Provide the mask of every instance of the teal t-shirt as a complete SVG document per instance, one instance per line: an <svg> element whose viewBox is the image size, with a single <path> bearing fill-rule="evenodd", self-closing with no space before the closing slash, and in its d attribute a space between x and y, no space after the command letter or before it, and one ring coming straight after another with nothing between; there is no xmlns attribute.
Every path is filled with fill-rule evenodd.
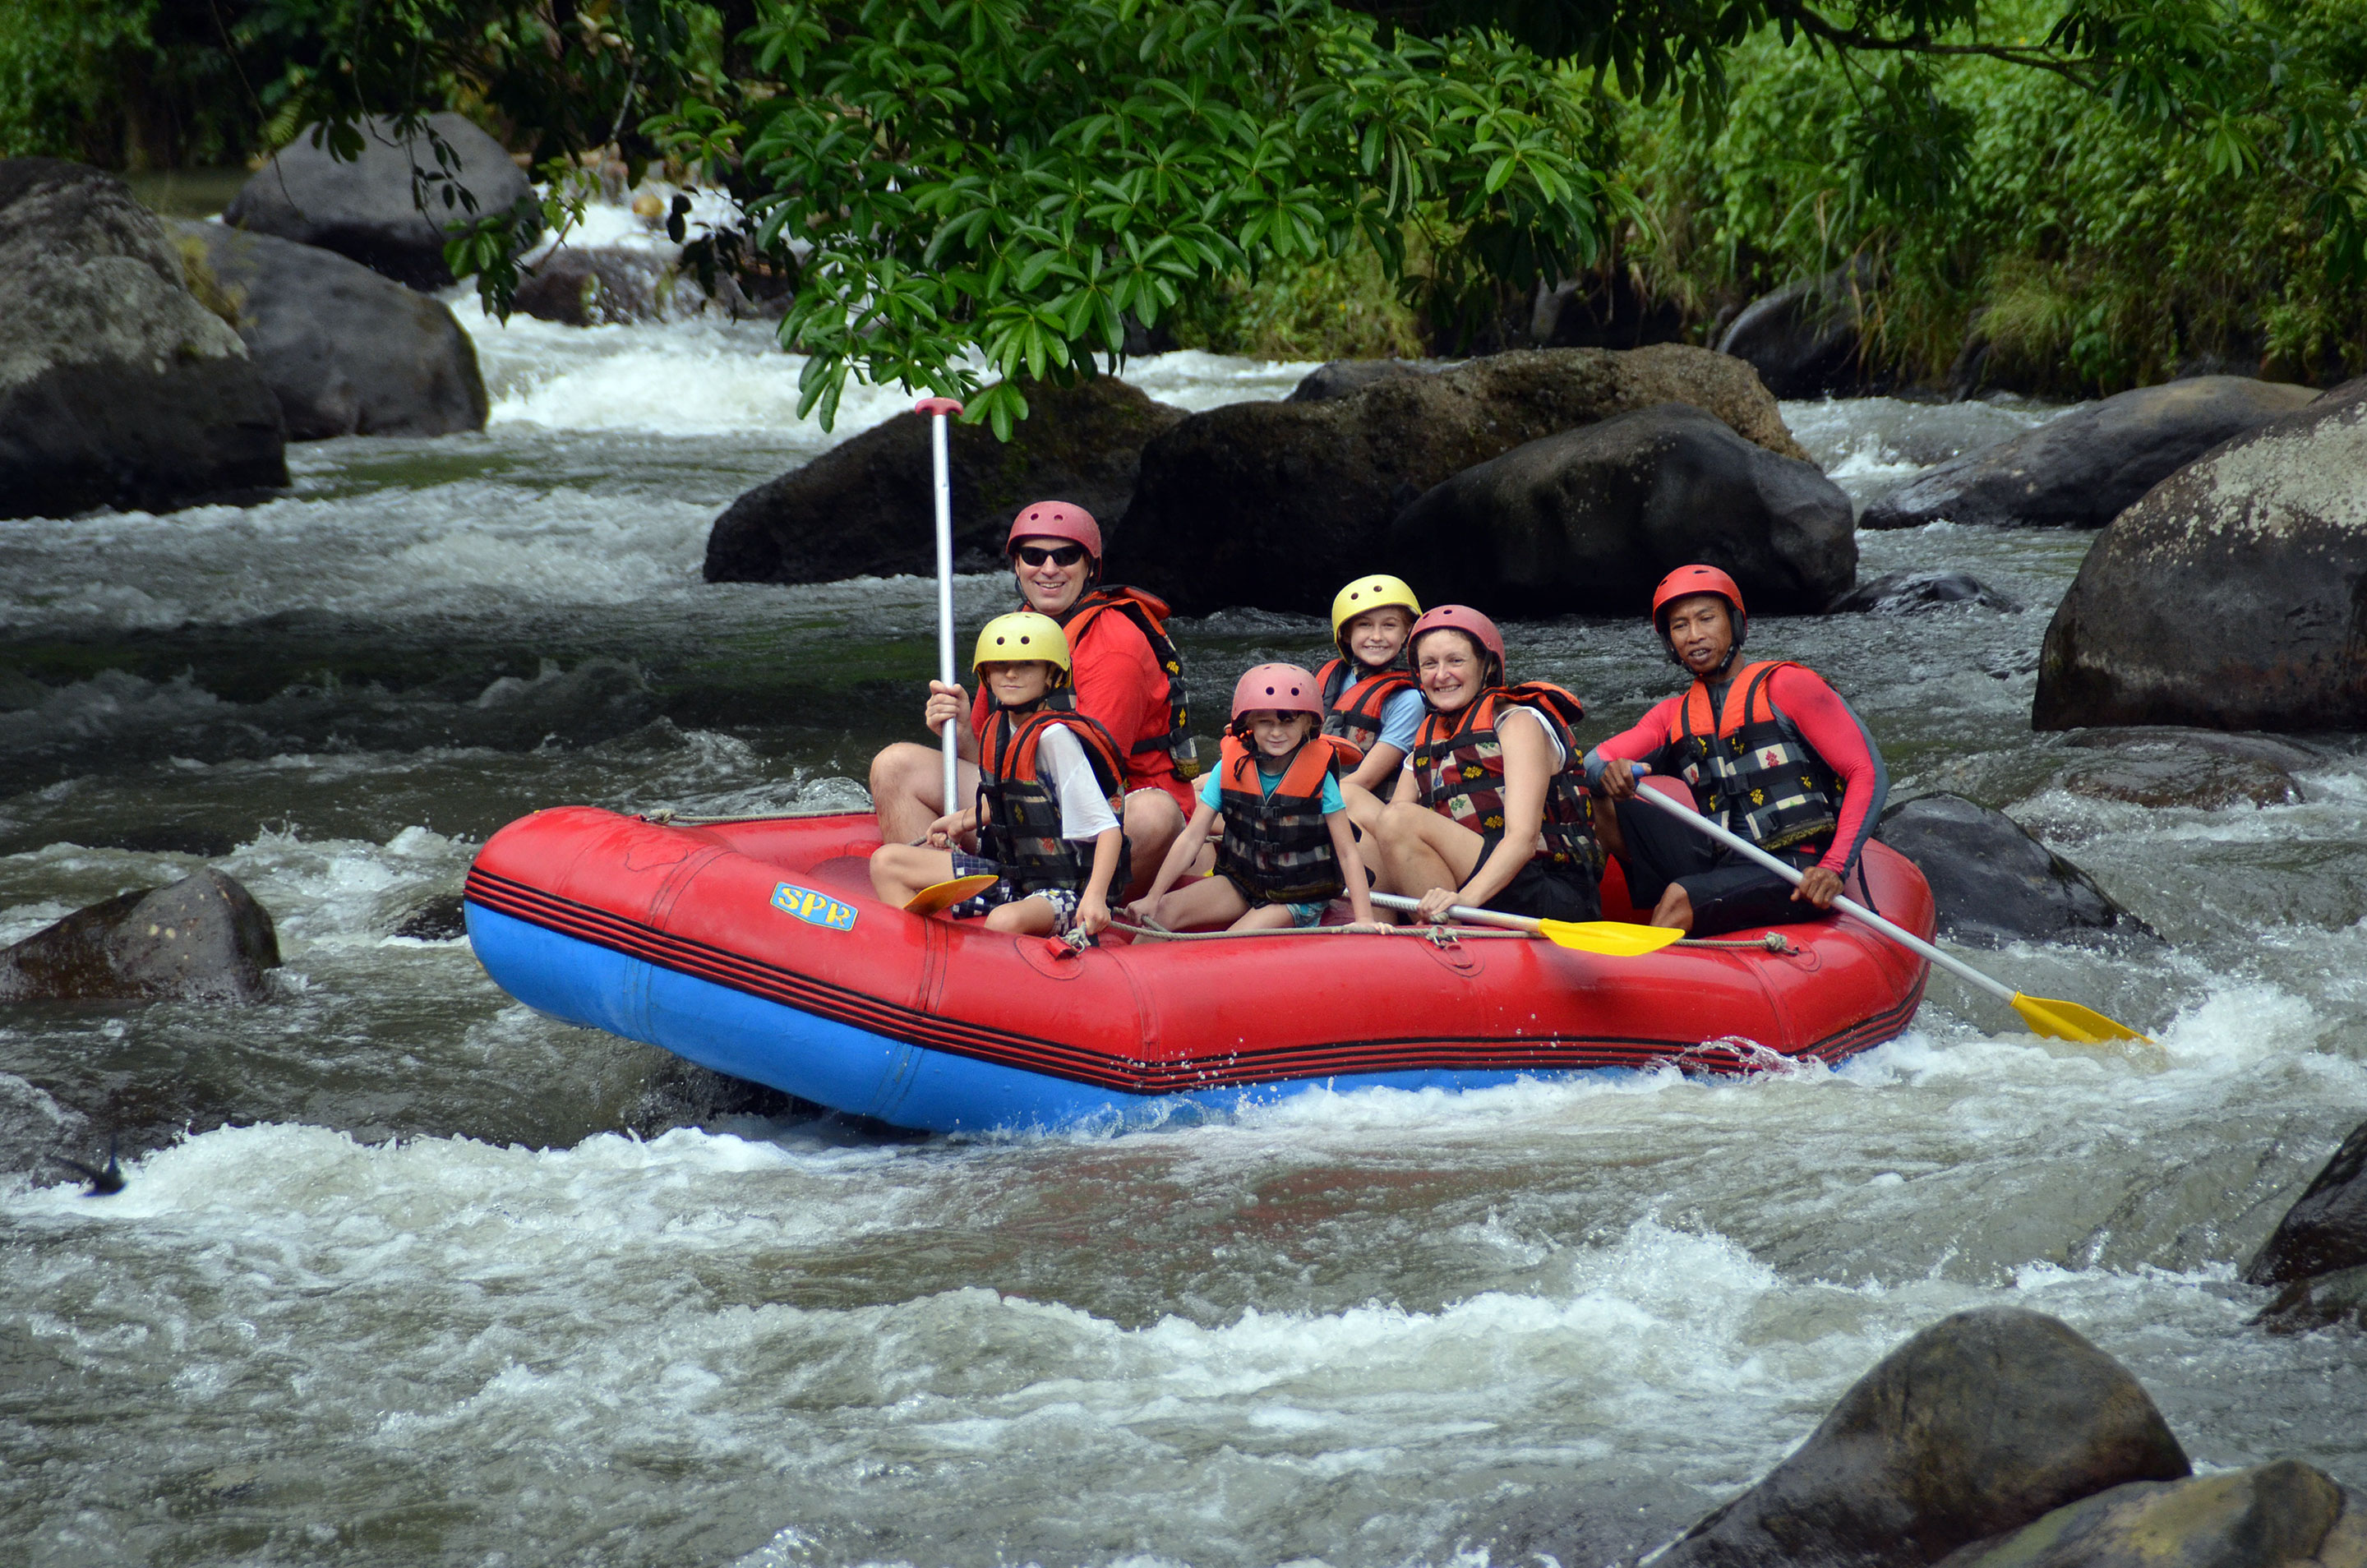
<svg viewBox="0 0 2367 1568"><path fill-rule="evenodd" d="M1217 767L1203 776L1199 785L1199 800L1213 809L1221 810L1221 800L1223 767ZM1322 786L1320 811L1325 816L1344 809L1344 802L1336 777L1327 771ZM1286 771L1286 764L1276 764L1270 772L1261 753L1256 769L1263 795L1270 796Z"/></svg>

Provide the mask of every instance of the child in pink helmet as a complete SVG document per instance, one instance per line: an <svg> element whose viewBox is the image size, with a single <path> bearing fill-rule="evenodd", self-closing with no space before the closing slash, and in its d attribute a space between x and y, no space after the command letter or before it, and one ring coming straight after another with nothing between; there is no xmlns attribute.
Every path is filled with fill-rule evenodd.
<svg viewBox="0 0 2367 1568"><path fill-rule="evenodd" d="M1132 918L1178 929L1227 923L1235 931L1317 926L1331 899L1346 894L1357 925L1376 928L1365 869L1339 783L1359 758L1354 747L1320 732L1324 711L1316 677L1294 664L1264 664L1249 671L1237 684L1218 768L1201 781L1195 813L1164 860L1148 894L1128 908ZM1172 892L1221 818L1216 874Z"/></svg>

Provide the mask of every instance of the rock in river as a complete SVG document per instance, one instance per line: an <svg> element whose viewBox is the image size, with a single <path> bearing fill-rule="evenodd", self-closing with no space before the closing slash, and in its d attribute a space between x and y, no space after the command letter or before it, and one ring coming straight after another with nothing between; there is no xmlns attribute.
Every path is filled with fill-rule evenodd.
<svg viewBox="0 0 2367 1568"><path fill-rule="evenodd" d="M2101 725L2185 724L2217 729L2313 730L2367 727L2367 379L2358 379L2233 440L2160 483L2118 517L2091 547L2048 628L2040 663L2033 724L2043 730Z"/></svg>
<svg viewBox="0 0 2367 1568"><path fill-rule="evenodd" d="M929 421L908 411L740 497L717 519L708 540L705 573L708 581L817 582L859 576L934 572L935 567ZM1058 498L1082 505L1107 527L1127 506L1144 444L1185 416L1115 378L1102 375L1070 388L1036 383L1026 389L1031 412L1006 446L982 425L953 424L949 434L957 569L973 572L997 566L1012 515L1031 501Z"/></svg>
<svg viewBox="0 0 2367 1568"><path fill-rule="evenodd" d="M1517 615L1634 613L1666 572L1689 561L1710 561L1733 574L1754 610L1772 614L1820 609L1855 577L1856 549L1850 502L1813 464L1770 453L1698 408L1671 401L1535 440L1457 474L1421 496L1391 525L1386 558L1434 599L1472 603Z"/></svg>
<svg viewBox="0 0 2367 1568"><path fill-rule="evenodd" d="M0 952L0 1001L121 998L256 1001L266 994L263 971L280 963L272 919L237 881L210 867L163 889L130 892L85 908Z"/></svg>
<svg viewBox="0 0 2367 1568"><path fill-rule="evenodd" d="M287 482L281 420L277 404L235 331L191 293L180 254L162 225L116 177L79 164L42 158L0 160L0 516L65 516L104 505L162 511L210 499L251 500Z"/></svg>
<svg viewBox="0 0 2367 1568"><path fill-rule="evenodd" d="M279 403L290 439L306 440L349 434L429 436L483 428L489 406L472 343L447 306L332 252L214 223L177 224L177 231L202 245L213 275L239 310L239 334Z"/></svg>
<svg viewBox="0 0 2367 1568"><path fill-rule="evenodd" d="M2344 1490L2324 1472L2295 1461L2282 1461L2248 1469L2173 1482L2132 1482L2054 1510L2019 1530L1964 1551L1948 1559L1947 1568L2355 1568L2367 1559L2367 1519L2347 1507Z"/></svg>
<svg viewBox="0 0 2367 1568"><path fill-rule="evenodd" d="M2161 480L2221 443L2305 405L2315 395L2309 389L2231 376L2207 376L2133 390L2073 409L2044 425L1934 468L1867 508L1861 525L1875 529L1920 526L1937 521L1986 525L2102 527Z"/></svg>
<svg viewBox="0 0 2367 1568"><path fill-rule="evenodd" d="M1961 571L1924 572L1896 571L1854 586L1825 607L1825 614L1868 613L1879 615L1901 615L1956 604L1972 604L2012 613L2023 608L2020 602Z"/></svg>
<svg viewBox="0 0 2367 1568"><path fill-rule="evenodd" d="M2254 1285L2282 1284L2367 1266L2367 1123L2350 1133L2245 1269L2244 1280Z"/></svg>
<svg viewBox="0 0 2367 1568"><path fill-rule="evenodd" d="M2084 871L2047 848L2010 818L1954 794L1921 796L1890 807L1883 816L1876 836L1915 863L1931 886L1941 934L1967 945L1996 948L2019 940L2096 942L2152 936L2147 927L2112 899Z"/></svg>
<svg viewBox="0 0 2367 1568"><path fill-rule="evenodd" d="M1986 1308L1955 1314L1916 1334L1854 1384L1806 1442L1757 1485L1703 1520L1654 1561L1657 1568L1757 1568L1811 1562L1824 1568L1920 1568L1976 1541L2021 1528L2063 1506L2129 1482L2178 1481L2190 1473L2188 1459L2142 1386L2127 1371L2057 1319L2016 1308Z"/></svg>
<svg viewBox="0 0 2367 1568"><path fill-rule="evenodd" d="M1153 589L1187 615L1234 605L1319 614L1345 578L1373 567L1394 517L1428 491L1465 469L1531 441L1637 410L1677 401L1703 409L1745 439L1781 456L1806 460L1772 399L1745 364L1696 347L1666 344L1631 352L1574 349L1506 353L1433 374L1390 378L1326 400L1239 403L1188 416L1145 446L1134 501L1112 544L1111 576Z"/></svg>
<svg viewBox="0 0 2367 1568"><path fill-rule="evenodd" d="M1871 271L1863 262L1812 278L1798 280L1755 300L1736 316L1718 343L1718 351L1748 361L1772 395L1782 400L1863 393L1877 384L1865 367L1862 330L1863 299L1871 284Z"/></svg>
<svg viewBox="0 0 2367 1568"><path fill-rule="evenodd" d="M1338 360L1326 362L1302 378L1285 400L1296 401L1321 401L1350 395L1379 381L1436 372L1438 366L1393 358L1374 360Z"/></svg>
<svg viewBox="0 0 2367 1568"><path fill-rule="evenodd" d="M2073 793L2153 807L2181 807L2210 810L2240 804L2262 807L2298 804L2307 797L2293 771L2325 761L2319 753L2270 736L2226 734L2171 727L2079 729L2064 738L2066 749L2078 754L2056 773L2056 784Z"/></svg>
<svg viewBox="0 0 2367 1568"><path fill-rule="evenodd" d="M459 162L457 173L446 171L428 135L398 141L390 119L372 117L362 123L363 147L358 160L342 163L312 140L322 128L309 125L248 181L223 213L224 223L335 252L412 288L425 290L448 287L454 280L443 252L447 228L513 209L532 199L532 186L501 144L461 115L447 112L426 116L426 125ZM456 198L460 188L474 198L474 212Z"/></svg>

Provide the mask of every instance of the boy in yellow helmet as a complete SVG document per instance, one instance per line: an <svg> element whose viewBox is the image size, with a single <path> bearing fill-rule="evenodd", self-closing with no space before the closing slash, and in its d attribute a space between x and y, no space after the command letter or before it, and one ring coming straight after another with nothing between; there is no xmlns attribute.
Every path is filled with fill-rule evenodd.
<svg viewBox="0 0 2367 1568"><path fill-rule="evenodd" d="M953 913L985 913L988 929L1025 934L1096 934L1109 923L1109 891L1128 879L1128 847L1120 822L1125 781L1116 745L1099 723L1075 711L1067 691L1071 656L1060 625L1039 613L1023 612L997 617L981 629L972 661L989 700L980 716L979 792L974 806L934 820L923 845L883 844L869 862L874 887L884 900L901 906L923 888L961 876L994 873L1001 880ZM977 853L961 847L974 840Z"/></svg>

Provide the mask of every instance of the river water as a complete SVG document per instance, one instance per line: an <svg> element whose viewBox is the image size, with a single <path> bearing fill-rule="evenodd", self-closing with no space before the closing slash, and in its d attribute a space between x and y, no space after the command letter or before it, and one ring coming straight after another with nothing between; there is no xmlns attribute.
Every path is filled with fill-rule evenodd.
<svg viewBox="0 0 2367 1568"><path fill-rule="evenodd" d="M829 444L793 418L795 367L754 329L696 323L577 331L522 321L475 326L496 407L483 436L297 447L294 494L261 507L0 525L0 942L103 897L222 863L275 912L287 964L266 1006L16 1007L0 1024L0 1540L28 1563L1178 1564L1596 1562L1653 1544L1765 1471L1882 1352L1947 1311L2004 1302L2059 1314L2137 1371L2201 1464L2297 1456L2367 1486L2367 1359L2354 1337L2267 1338L2236 1270L2367 1101L2367 762L2335 737L2296 806L2147 810L2052 788L2058 742L2027 728L2038 644L2090 537L1940 527L1861 538L1864 570L1967 569L2028 608L1759 622L1753 645L1810 660L1852 695L1887 750L1900 794L1947 784L2010 807L2170 940L2124 954L2026 946L1985 960L2031 991L2084 999L2160 1037L2157 1059L2040 1043L1944 978L1908 1035L1846 1066L1731 1084L1655 1077L1443 1095L1314 1093L1231 1120L1104 1136L924 1141L730 1107L661 1053L538 1019L492 987L461 942L390 937L504 821L557 802L729 811L856 803L866 756L904 734L934 651L928 582L708 588L697 576L707 524L730 497ZM1800 437L1859 499L2046 411L1873 401L1785 407ZM1515 668L1572 685L1606 726L1629 722L1672 676L1638 624L1571 619L1508 627ZM1313 655L1318 621L1241 611L1180 627L1203 704L1253 659ZM1285 392L1304 368L1175 355L1130 368L1151 393L1194 408ZM123 1129L128 1190L86 1200L42 1150L99 1151ZM1006 584L974 578L958 593L966 627L1002 604ZM840 437L902 404L883 393L852 405Z"/></svg>

